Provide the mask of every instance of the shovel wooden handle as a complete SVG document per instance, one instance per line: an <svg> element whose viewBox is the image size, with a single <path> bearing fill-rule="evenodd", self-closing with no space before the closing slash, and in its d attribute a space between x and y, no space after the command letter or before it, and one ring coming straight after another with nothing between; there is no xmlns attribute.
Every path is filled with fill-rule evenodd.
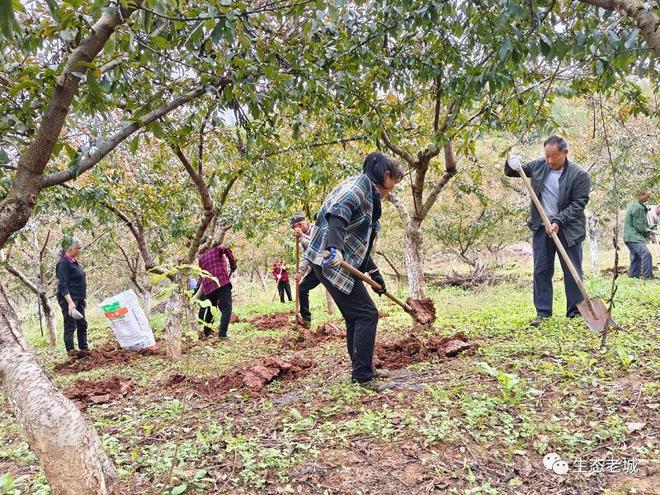
<svg viewBox="0 0 660 495"><path fill-rule="evenodd" d="M589 306L590 311L594 313L590 298L584 285L578 274L576 269L569 257L557 234L554 231L551 236L556 245L558 250L575 281L579 289L584 300ZM546 228L551 228L551 222L538 197L532 187L530 179L526 175L524 171L520 170L518 172L528 190L532 200L538 211Z"/></svg>
<svg viewBox="0 0 660 495"><path fill-rule="evenodd" d="M300 265L300 246L299 239L295 237L296 252L295 250L296 262L295 289L295 315L296 321L298 321L300 312L300 302L299 298L300 286L300 282L297 277L299 271Z"/></svg>
<svg viewBox="0 0 660 495"><path fill-rule="evenodd" d="M367 275L363 273L346 262L341 260L340 266L356 277L369 285L374 289L381 290L382 288L381 286ZM384 295L403 308L406 312L410 313L414 310L409 305L404 302L400 300L389 292L385 291Z"/></svg>

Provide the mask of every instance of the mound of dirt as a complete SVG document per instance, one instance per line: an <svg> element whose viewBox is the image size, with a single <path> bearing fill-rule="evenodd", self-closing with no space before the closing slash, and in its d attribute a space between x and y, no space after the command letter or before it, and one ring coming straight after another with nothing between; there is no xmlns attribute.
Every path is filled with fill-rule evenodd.
<svg viewBox="0 0 660 495"><path fill-rule="evenodd" d="M249 323L261 330L265 330L287 328L292 326L291 313L282 312L280 313L276 313L272 315L261 315L249 320Z"/></svg>
<svg viewBox="0 0 660 495"><path fill-rule="evenodd" d="M430 298L416 299L408 298L406 302L412 309L412 316L415 323L421 326L426 327L430 326L436 319L436 313L434 305Z"/></svg>
<svg viewBox="0 0 660 495"><path fill-rule="evenodd" d="M334 323L328 322L318 327L313 331L305 329L293 335L286 336L282 342L282 347L285 348L298 350L313 347L325 342L333 340L337 340L343 338L345 333L343 329Z"/></svg>
<svg viewBox="0 0 660 495"><path fill-rule="evenodd" d="M133 383L129 378L115 376L99 380L78 380L68 389L64 391L64 395L71 399L82 411L86 410L89 405L106 403L120 399L133 389Z"/></svg>
<svg viewBox="0 0 660 495"><path fill-rule="evenodd" d="M61 374L70 374L82 372L104 366L115 364L125 364L145 356L154 356L164 357L165 354L159 349L154 347L137 351L130 351L122 349L114 343L110 342L96 348L91 349L89 356L81 359L73 358L59 364L55 365L54 370Z"/></svg>
<svg viewBox="0 0 660 495"><path fill-rule="evenodd" d="M289 380L305 375L313 365L312 362L295 357L287 360L275 357L267 357L247 367L231 370L220 377L205 379L177 374L171 375L164 383L165 387L172 389L182 389L191 388L199 394L208 398L218 398L229 390L246 388L255 392L261 391L270 383L276 379Z"/></svg>
<svg viewBox="0 0 660 495"><path fill-rule="evenodd" d="M451 336L442 338L433 338L424 343L415 336L410 336L396 342L377 345L374 354L373 360L375 368L399 369L428 359L434 356L445 357L453 357L460 353L471 349L472 347L465 335L461 333L457 333Z"/></svg>

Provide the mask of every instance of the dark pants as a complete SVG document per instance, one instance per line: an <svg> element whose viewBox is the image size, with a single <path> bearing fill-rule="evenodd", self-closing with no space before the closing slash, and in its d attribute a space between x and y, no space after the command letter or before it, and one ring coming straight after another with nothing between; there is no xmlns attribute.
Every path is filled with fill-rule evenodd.
<svg viewBox="0 0 660 495"><path fill-rule="evenodd" d="M289 281L285 281L280 281L277 286L278 293L279 293L280 300L283 304L285 301L284 293L285 295L285 292L287 296L289 301L292 301L291 288Z"/></svg>
<svg viewBox="0 0 660 495"><path fill-rule="evenodd" d="M85 317L86 301L75 301L76 309L83 315L83 319L77 320L69 315L68 304L65 299L57 302L59 302L63 316L64 338L65 347L67 352L75 350L74 339L74 333L77 333L78 350L88 350L87 334L88 324Z"/></svg>
<svg viewBox="0 0 660 495"><path fill-rule="evenodd" d="M219 329L219 336L223 337L227 336L232 310L232 284L230 283L216 289L210 293L202 296L200 300L209 300L212 306L217 308L221 314ZM208 337L212 334L212 329L214 318L212 310L209 306L208 308L200 308L199 313L199 318L205 322L204 331L204 335Z"/></svg>
<svg viewBox="0 0 660 495"><path fill-rule="evenodd" d="M311 322L311 316L309 297L309 292L315 288L321 283L318 279L314 271L312 270L305 276L301 282L299 289L300 313L303 320Z"/></svg>
<svg viewBox="0 0 660 495"><path fill-rule="evenodd" d="M534 234L533 243L534 271L534 303L538 317L547 317L552 315L553 291L552 277L554 273L555 259L557 248L552 238L547 235L544 228L540 227ZM574 316L578 314L577 304L583 299L578 287L560 254L559 256L564 275L564 285L567 302L567 316ZM578 243L570 247L566 247L566 239L560 229L559 238L581 279L583 279L582 264L582 242Z"/></svg>
<svg viewBox="0 0 660 495"><path fill-rule="evenodd" d="M357 279L350 294L343 293L329 282L322 274L321 267L313 265L313 269L318 279L328 291L335 302L345 320L346 326L346 341L348 353L352 364L352 379L358 382L364 382L373 379L373 369L372 362L379 314L377 309L370 297L364 284Z"/></svg>
<svg viewBox="0 0 660 495"><path fill-rule="evenodd" d="M648 279L652 278L652 256L645 242L627 242L625 243L629 250L630 254L630 264L628 272L629 277L640 278Z"/></svg>

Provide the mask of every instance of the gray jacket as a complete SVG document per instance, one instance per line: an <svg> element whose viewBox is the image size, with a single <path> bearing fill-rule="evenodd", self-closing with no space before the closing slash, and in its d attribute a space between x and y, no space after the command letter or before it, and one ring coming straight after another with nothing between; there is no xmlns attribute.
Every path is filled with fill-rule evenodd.
<svg viewBox="0 0 660 495"><path fill-rule="evenodd" d="M587 171L567 160L559 180L558 214L550 218L551 222L558 223L566 239L568 247L572 246L584 240L586 228L586 220L584 210L589 200L590 188L590 178ZM532 188L540 199L542 187L551 170L545 159L539 159L523 165L523 169L526 175L531 178ZM535 231L543 224L538 211L532 201L530 215L528 219L528 225L532 231ZM504 169L506 177L519 177L518 172L509 167L507 162Z"/></svg>

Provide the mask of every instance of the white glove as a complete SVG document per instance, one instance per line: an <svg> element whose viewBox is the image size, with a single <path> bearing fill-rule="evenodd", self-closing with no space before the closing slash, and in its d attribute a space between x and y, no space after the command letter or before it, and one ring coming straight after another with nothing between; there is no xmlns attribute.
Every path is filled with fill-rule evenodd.
<svg viewBox="0 0 660 495"><path fill-rule="evenodd" d="M522 160L520 156L510 156L507 161L510 168L519 172L522 171L523 165L523 164Z"/></svg>
<svg viewBox="0 0 660 495"><path fill-rule="evenodd" d="M70 316L74 319L76 320L80 320L84 318L82 314L75 308L71 308L69 311Z"/></svg>

